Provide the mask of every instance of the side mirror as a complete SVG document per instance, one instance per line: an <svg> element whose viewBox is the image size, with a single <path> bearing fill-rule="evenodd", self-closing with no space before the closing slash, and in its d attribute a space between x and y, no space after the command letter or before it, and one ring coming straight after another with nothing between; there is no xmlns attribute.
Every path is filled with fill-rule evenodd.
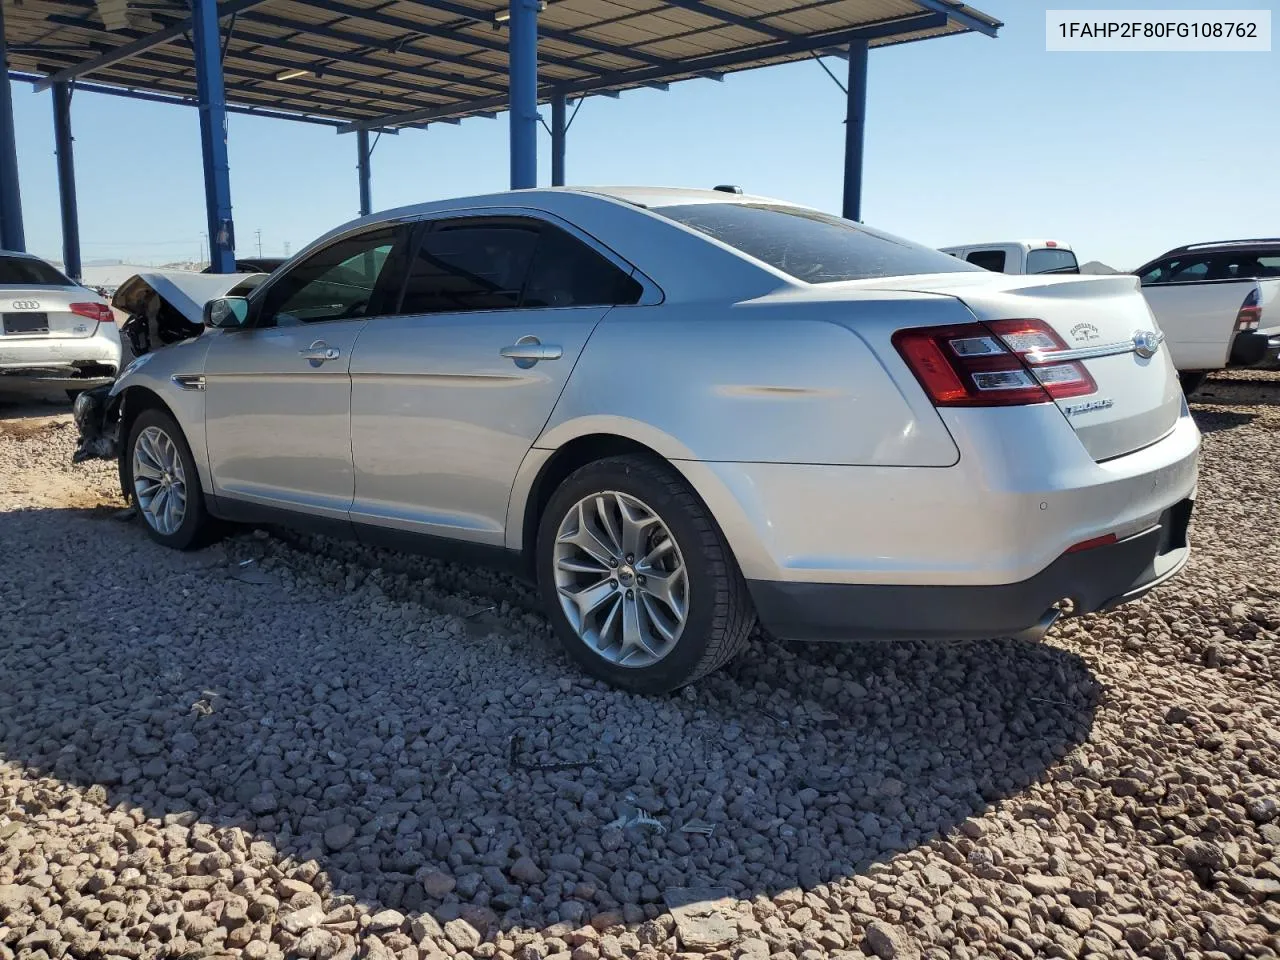
<svg viewBox="0 0 1280 960"><path fill-rule="evenodd" d="M249 315L249 304L247 299L242 297L220 297L209 301L204 305L203 318L206 327L224 329L237 329L245 326Z"/></svg>

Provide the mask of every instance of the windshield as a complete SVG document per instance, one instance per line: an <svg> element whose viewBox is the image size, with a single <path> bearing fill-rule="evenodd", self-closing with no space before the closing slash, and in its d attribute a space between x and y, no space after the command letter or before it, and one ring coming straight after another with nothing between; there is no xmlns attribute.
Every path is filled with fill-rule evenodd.
<svg viewBox="0 0 1280 960"><path fill-rule="evenodd" d="M705 203L657 207L653 211L701 232L802 281L816 283L947 272L970 272L980 269L941 252L867 227L860 223L803 208L761 203Z"/></svg>
<svg viewBox="0 0 1280 960"><path fill-rule="evenodd" d="M73 286L72 282L52 266L40 260L29 257L0 256L0 285L45 286Z"/></svg>
<svg viewBox="0 0 1280 960"><path fill-rule="evenodd" d="M1026 274L1063 273L1079 273L1078 263L1073 252L1059 248L1032 249L1027 253L1026 264Z"/></svg>

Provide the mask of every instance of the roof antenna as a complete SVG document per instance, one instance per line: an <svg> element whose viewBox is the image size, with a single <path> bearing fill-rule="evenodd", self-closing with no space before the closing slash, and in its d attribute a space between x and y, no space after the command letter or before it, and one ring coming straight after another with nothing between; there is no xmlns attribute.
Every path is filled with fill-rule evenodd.
<svg viewBox="0 0 1280 960"><path fill-rule="evenodd" d="M722 184L720 185L716 185L713 189L716 191L739 195L743 193L742 187L735 185Z"/></svg>

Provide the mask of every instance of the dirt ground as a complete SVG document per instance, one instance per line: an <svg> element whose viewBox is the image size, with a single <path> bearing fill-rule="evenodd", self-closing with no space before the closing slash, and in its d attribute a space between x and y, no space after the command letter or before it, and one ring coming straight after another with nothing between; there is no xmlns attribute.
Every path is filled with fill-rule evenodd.
<svg viewBox="0 0 1280 960"><path fill-rule="evenodd" d="M204 551L181 555L153 545L123 507L111 464L70 465L75 432L65 402L0 397L0 957L457 957L576 960L710 956L713 960L1032 957L1242 958L1280 955L1280 372L1213 378L1191 404L1205 436L1192 561L1178 581L1119 611L1061 623L1045 641L797 647L758 638L730 667L667 699L612 691L579 675L559 652L530 588L498 574L284 532L241 530Z"/></svg>

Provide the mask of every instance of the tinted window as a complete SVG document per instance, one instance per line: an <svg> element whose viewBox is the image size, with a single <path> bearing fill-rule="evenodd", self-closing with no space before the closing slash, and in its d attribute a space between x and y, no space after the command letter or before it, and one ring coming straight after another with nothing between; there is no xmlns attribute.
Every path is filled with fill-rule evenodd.
<svg viewBox="0 0 1280 960"><path fill-rule="evenodd" d="M628 304L637 302L642 291L640 284L596 252L564 231L549 225L543 225L521 303L522 307L562 307Z"/></svg>
<svg viewBox="0 0 1280 960"><path fill-rule="evenodd" d="M405 314L509 309L517 307L538 240L538 230L533 223L443 223L425 234L408 267L408 275L400 311Z"/></svg>
<svg viewBox="0 0 1280 960"><path fill-rule="evenodd" d="M1178 282L1199 281L1207 278L1211 259L1209 255L1190 255L1170 259L1162 262L1141 276L1141 283L1145 285Z"/></svg>
<svg viewBox="0 0 1280 960"><path fill-rule="evenodd" d="M1004 272L1006 264L1006 252L1001 250L983 250L970 253L965 260L988 271L999 272Z"/></svg>
<svg viewBox="0 0 1280 960"><path fill-rule="evenodd" d="M4 256L0 256L0 284L12 285L59 286L73 286L72 281L49 264L34 258Z"/></svg>
<svg viewBox="0 0 1280 960"><path fill-rule="evenodd" d="M1064 273L1079 273L1077 260L1073 252L1061 249L1036 249L1028 252L1026 264L1026 273L1031 274Z"/></svg>
<svg viewBox="0 0 1280 960"><path fill-rule="evenodd" d="M390 226L342 239L311 255L282 276L266 292L256 323L261 326L301 322L310 323L369 316L383 311L378 283L393 249L405 232L403 227Z"/></svg>
<svg viewBox="0 0 1280 960"><path fill-rule="evenodd" d="M978 269L941 252L868 228L861 224L819 212L781 205L761 204L705 203L654 208L655 212L689 226L798 279L812 283L943 272L959 272Z"/></svg>
<svg viewBox="0 0 1280 960"><path fill-rule="evenodd" d="M1280 254L1259 251L1257 252L1240 252L1220 255L1210 264L1209 279L1251 279L1273 277L1280 275Z"/></svg>

